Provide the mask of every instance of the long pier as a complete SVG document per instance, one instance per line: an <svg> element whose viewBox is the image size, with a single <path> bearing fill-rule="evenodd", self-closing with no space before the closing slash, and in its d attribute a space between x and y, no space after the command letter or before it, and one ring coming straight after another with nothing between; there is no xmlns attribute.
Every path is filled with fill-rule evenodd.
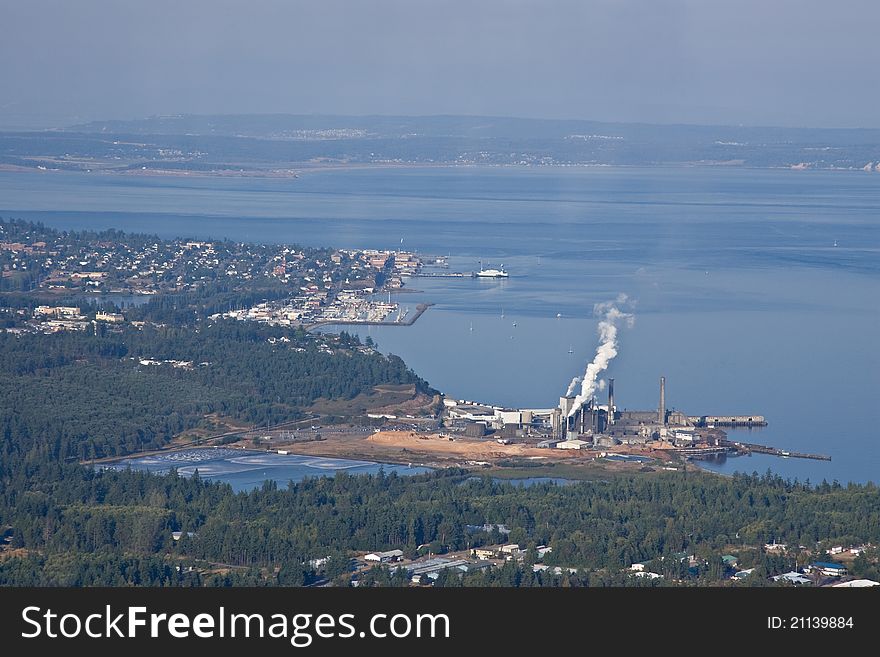
<svg viewBox="0 0 880 657"><path fill-rule="evenodd" d="M752 427L756 426L760 427L767 426L767 422L764 416L758 415L744 415L722 416L704 415L702 416L689 416L688 420L698 427L733 426L747 426Z"/></svg>
<svg viewBox="0 0 880 657"><path fill-rule="evenodd" d="M745 453L757 453L766 454L788 458L796 458L828 461L832 461L831 456L818 454L795 452L797 451L788 451L773 447L757 444L732 441L723 441L727 444L733 446Z"/></svg>
<svg viewBox="0 0 880 657"><path fill-rule="evenodd" d="M452 272L418 272L420 273L411 274L412 277L437 278L460 278L473 277L474 273Z"/></svg>
<svg viewBox="0 0 880 657"><path fill-rule="evenodd" d="M735 449L733 446L716 446L714 447L694 447L676 448L664 451L667 451L691 457L701 457L718 455L728 453Z"/></svg>

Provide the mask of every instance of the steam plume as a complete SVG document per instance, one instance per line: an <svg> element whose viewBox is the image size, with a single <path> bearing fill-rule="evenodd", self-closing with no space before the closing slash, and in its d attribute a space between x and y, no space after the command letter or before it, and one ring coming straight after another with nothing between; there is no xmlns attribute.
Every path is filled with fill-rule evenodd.
<svg viewBox="0 0 880 657"><path fill-rule="evenodd" d="M626 294L620 294L615 301L596 304L594 308L594 315L602 317L598 325L599 343L593 361L587 364L583 377L575 377L569 386L567 397L577 389L578 381L580 385L580 391L577 395L569 415L571 416L578 412L583 405L589 401L596 390L600 387L597 382L599 375L608 368L609 364L617 354L617 340L619 326L624 324L629 327L633 326L634 318L632 314L621 311L618 306L626 306L629 300Z"/></svg>

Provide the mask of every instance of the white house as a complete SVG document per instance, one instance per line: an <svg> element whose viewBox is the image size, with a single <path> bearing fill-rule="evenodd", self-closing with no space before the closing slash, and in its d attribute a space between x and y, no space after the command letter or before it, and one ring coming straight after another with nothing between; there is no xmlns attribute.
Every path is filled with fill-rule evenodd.
<svg viewBox="0 0 880 657"><path fill-rule="evenodd" d="M639 571L632 573L636 576L650 579L656 579L662 577L662 575L648 571Z"/></svg>
<svg viewBox="0 0 880 657"><path fill-rule="evenodd" d="M784 581L796 584L808 585L813 583L811 579L802 574L795 571L792 571L771 577L775 581Z"/></svg>

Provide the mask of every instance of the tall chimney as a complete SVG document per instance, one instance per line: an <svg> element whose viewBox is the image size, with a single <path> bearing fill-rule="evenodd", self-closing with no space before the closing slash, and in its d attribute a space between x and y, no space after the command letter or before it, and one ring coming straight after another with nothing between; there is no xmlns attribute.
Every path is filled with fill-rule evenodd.
<svg viewBox="0 0 880 657"><path fill-rule="evenodd" d="M658 413L658 422L663 425L667 424L666 423L666 411L665 388L665 376L660 376L660 397Z"/></svg>
<svg viewBox="0 0 880 657"><path fill-rule="evenodd" d="M607 422L606 422L609 426L614 424L614 379L609 377L608 382L608 409Z"/></svg>

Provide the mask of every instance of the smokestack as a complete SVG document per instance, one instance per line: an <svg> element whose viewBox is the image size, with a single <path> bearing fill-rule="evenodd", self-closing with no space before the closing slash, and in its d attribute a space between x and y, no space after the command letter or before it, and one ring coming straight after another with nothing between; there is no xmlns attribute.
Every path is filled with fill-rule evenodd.
<svg viewBox="0 0 880 657"><path fill-rule="evenodd" d="M614 379L609 377L608 384L608 408L607 423L610 427L614 422Z"/></svg>
<svg viewBox="0 0 880 657"><path fill-rule="evenodd" d="M560 400L559 408L561 417L560 422L559 438L566 441L568 438L569 431L573 426L576 430L576 418L571 418L570 416L575 401L575 397L563 396Z"/></svg>
<svg viewBox="0 0 880 657"><path fill-rule="evenodd" d="M574 404L575 398L571 396L564 396L560 398L559 406L561 413L565 416L571 415L571 411Z"/></svg>
<svg viewBox="0 0 880 657"><path fill-rule="evenodd" d="M660 397L658 413L658 422L662 425L666 425L666 410L665 387L665 376L660 376Z"/></svg>

